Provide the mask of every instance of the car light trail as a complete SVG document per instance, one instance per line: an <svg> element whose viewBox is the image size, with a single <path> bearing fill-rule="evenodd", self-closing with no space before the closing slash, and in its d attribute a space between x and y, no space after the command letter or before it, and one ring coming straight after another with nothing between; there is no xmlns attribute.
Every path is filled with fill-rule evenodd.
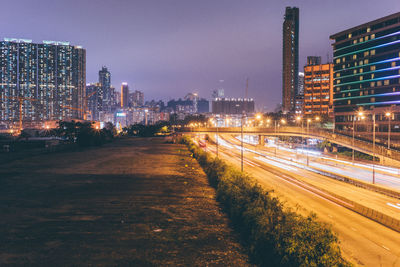
<svg viewBox="0 0 400 267"><path fill-rule="evenodd" d="M400 206L395 205L391 203L386 203L387 205L393 207L397 209L400 209ZM398 205L399 205L399 204L398 203Z"/></svg>

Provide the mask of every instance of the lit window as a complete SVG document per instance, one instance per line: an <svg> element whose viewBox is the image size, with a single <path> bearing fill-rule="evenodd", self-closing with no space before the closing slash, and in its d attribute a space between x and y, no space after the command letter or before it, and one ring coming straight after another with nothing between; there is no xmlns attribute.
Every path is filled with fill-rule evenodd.
<svg viewBox="0 0 400 267"><path fill-rule="evenodd" d="M339 64L341 61L339 57L337 60L336 58L336 64Z"/></svg>
<svg viewBox="0 0 400 267"><path fill-rule="evenodd" d="M349 106L351 104L351 100L350 100L347 101Z"/></svg>
<svg viewBox="0 0 400 267"><path fill-rule="evenodd" d="M370 85L371 87L375 87L375 82L371 82Z"/></svg>
<svg viewBox="0 0 400 267"><path fill-rule="evenodd" d="M375 74L371 74L371 79L375 78Z"/></svg>
<svg viewBox="0 0 400 267"><path fill-rule="evenodd" d="M340 73L336 73L336 77L340 77Z"/></svg>
<svg viewBox="0 0 400 267"><path fill-rule="evenodd" d="M382 81L377 81L377 86L382 86Z"/></svg>
<svg viewBox="0 0 400 267"><path fill-rule="evenodd" d="M371 57L373 55L375 55L375 49L373 51L372 49L370 53Z"/></svg>
<svg viewBox="0 0 400 267"><path fill-rule="evenodd" d="M392 62L391 65L393 67L397 66L396 65L396 62Z"/></svg>
<svg viewBox="0 0 400 267"><path fill-rule="evenodd" d="M363 80L363 76L360 76L359 80L360 78L360 81Z"/></svg>
<svg viewBox="0 0 400 267"><path fill-rule="evenodd" d="M365 57L369 55L369 51L365 51L364 53L364 57Z"/></svg>
<svg viewBox="0 0 400 267"><path fill-rule="evenodd" d="M357 59L357 55L355 53L353 56L353 59Z"/></svg>
<svg viewBox="0 0 400 267"><path fill-rule="evenodd" d="M361 37L359 40L360 43L364 41L363 37L362 39Z"/></svg>
<svg viewBox="0 0 400 267"><path fill-rule="evenodd" d="M353 72L353 74L356 74L357 73L357 69L354 69Z"/></svg>
<svg viewBox="0 0 400 267"><path fill-rule="evenodd" d="M367 60L366 58L364 61L364 64L368 64L369 62L368 58Z"/></svg>
<svg viewBox="0 0 400 267"><path fill-rule="evenodd" d="M371 39L374 39L375 38L375 34L372 34L371 37Z"/></svg>
<svg viewBox="0 0 400 267"><path fill-rule="evenodd" d="M353 44L357 44L357 40L355 40L357 39L353 40Z"/></svg>
<svg viewBox="0 0 400 267"><path fill-rule="evenodd" d="M363 69L362 68L358 71L361 73L363 73Z"/></svg>
<svg viewBox="0 0 400 267"><path fill-rule="evenodd" d="M371 30L371 28L369 26L367 29L367 32L370 32Z"/></svg>
<svg viewBox="0 0 400 267"><path fill-rule="evenodd" d="M365 41L368 41L369 40L369 36L365 36Z"/></svg>
<svg viewBox="0 0 400 267"><path fill-rule="evenodd" d="M389 85L389 80L384 80L384 85Z"/></svg>
<svg viewBox="0 0 400 267"><path fill-rule="evenodd" d="M372 97L370 100L370 102L375 102L375 97Z"/></svg>
<svg viewBox="0 0 400 267"><path fill-rule="evenodd" d="M376 70L376 66L371 66L370 69L372 71Z"/></svg>
<svg viewBox="0 0 400 267"><path fill-rule="evenodd" d="M352 38L352 34L350 32L348 35L348 38Z"/></svg>

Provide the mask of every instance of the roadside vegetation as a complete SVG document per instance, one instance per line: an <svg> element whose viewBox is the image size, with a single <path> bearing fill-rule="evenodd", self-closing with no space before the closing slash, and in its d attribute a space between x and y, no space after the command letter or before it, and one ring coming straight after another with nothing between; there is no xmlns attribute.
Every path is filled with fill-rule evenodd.
<svg viewBox="0 0 400 267"><path fill-rule="evenodd" d="M198 147L187 137L182 137L181 142L185 144L202 167L207 175L211 184L217 189L217 200L223 205L235 228L240 234L245 245L248 249L253 262L261 266L352 266L342 258L337 238L329 226L317 220L315 214L304 217L283 206L282 202L260 186L255 179L218 159Z"/></svg>
<svg viewBox="0 0 400 267"><path fill-rule="evenodd" d="M169 123L167 122L160 122L153 125L134 124L127 127L123 128L123 133L126 135L130 136L149 137L157 136L162 135L167 135L171 133L171 127Z"/></svg>
<svg viewBox="0 0 400 267"><path fill-rule="evenodd" d="M72 143L76 143L82 147L95 146L99 146L105 143L109 142L113 140L117 133L115 128L112 123L107 123L103 129L96 129L92 123L86 122L64 121L60 121L58 127L48 133L49 136L53 136L60 137Z"/></svg>

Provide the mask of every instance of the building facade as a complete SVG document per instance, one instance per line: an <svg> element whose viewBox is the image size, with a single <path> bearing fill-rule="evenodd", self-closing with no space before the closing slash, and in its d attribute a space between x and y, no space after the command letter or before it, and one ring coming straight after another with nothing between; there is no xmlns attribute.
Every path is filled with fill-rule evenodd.
<svg viewBox="0 0 400 267"><path fill-rule="evenodd" d="M25 124L50 120L79 119L83 119L84 115L84 106L86 67L86 51L78 46L72 46L67 42L44 41L41 44L32 42L32 40L5 38L0 44L0 120L11 122L19 120L20 115ZM22 104L22 115L19 111L19 100Z"/></svg>
<svg viewBox="0 0 400 267"><path fill-rule="evenodd" d="M212 105L212 113L215 114L244 114L242 113L249 114L254 113L255 109L254 99L238 99L230 98L232 99L226 98L217 98L213 100Z"/></svg>
<svg viewBox="0 0 400 267"><path fill-rule="evenodd" d="M299 9L296 7L286 7L283 25L283 58L282 81L282 109L283 113L287 113L294 112L295 108L295 98L297 94L298 84L298 76L299 68L298 70L299 54L298 50L299 42Z"/></svg>
<svg viewBox="0 0 400 267"><path fill-rule="evenodd" d="M121 88L121 108L128 108L129 106L129 88L127 83L122 83Z"/></svg>
<svg viewBox="0 0 400 267"><path fill-rule="evenodd" d="M352 128L353 120L358 120L355 113L362 111L366 118L361 124L365 125L364 132L372 133L372 118L376 118L376 128L378 132L387 132L390 119L393 131L399 131L400 123L400 28L400 12L339 32L331 36L334 55L334 101L335 125L338 130L348 130ZM384 116L389 112L391 116Z"/></svg>
<svg viewBox="0 0 400 267"><path fill-rule="evenodd" d="M101 100L101 106L99 107L99 111L107 112L111 112L113 99L111 88L111 75L107 68L108 67L103 66L101 70L99 72L99 84L102 86L98 89L100 89L98 93L99 97Z"/></svg>
<svg viewBox="0 0 400 267"><path fill-rule="evenodd" d="M144 93L140 91L136 90L129 96L131 96L130 103L132 107L140 107L144 106Z"/></svg>
<svg viewBox="0 0 400 267"><path fill-rule="evenodd" d="M86 87L86 96L88 115L87 119L91 120L95 120L98 121L100 117L99 114L102 111L103 103L101 96L102 89L102 85L99 83L93 83L91 84L87 84Z"/></svg>
<svg viewBox="0 0 400 267"><path fill-rule="evenodd" d="M321 115L333 115L332 111L333 105L333 63L321 64L320 58L317 60L307 60L307 64L304 68L305 79L304 80L305 84L304 89L304 115L308 116Z"/></svg>

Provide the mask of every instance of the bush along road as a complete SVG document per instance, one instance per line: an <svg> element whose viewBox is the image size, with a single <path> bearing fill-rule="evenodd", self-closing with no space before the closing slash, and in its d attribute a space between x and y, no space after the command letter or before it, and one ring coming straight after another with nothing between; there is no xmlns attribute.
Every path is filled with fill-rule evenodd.
<svg viewBox="0 0 400 267"><path fill-rule="evenodd" d="M259 185L254 178L245 173L241 172L196 146L188 136L181 138L181 143L185 143L207 175L211 185L217 189L217 199L223 206L229 217L235 229L239 232L243 242L248 249L251 258L254 263L261 266L352 266L342 258L337 237L328 225L318 221L314 213L306 217L300 215L289 209L284 207L280 200L273 196Z"/></svg>

